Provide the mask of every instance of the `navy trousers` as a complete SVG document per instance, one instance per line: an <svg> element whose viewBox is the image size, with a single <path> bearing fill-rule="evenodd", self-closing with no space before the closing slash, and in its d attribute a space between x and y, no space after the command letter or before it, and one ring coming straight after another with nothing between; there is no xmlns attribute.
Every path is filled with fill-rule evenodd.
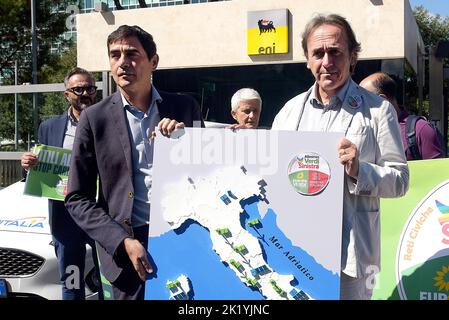
<svg viewBox="0 0 449 320"><path fill-rule="evenodd" d="M50 207L50 221L51 231L53 239L62 289L62 300L85 300L85 275L86 243L92 247L92 257L95 265L97 281L101 284L100 280L97 255L95 247L95 243L74 221L66 209L62 201L58 201L50 200L49 209ZM99 298L102 299L102 291L100 287L99 294Z"/></svg>

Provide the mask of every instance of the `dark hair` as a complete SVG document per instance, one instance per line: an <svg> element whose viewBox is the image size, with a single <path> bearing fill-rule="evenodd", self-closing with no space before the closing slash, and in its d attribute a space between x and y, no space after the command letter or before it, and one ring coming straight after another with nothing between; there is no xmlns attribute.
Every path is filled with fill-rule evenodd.
<svg viewBox="0 0 449 320"><path fill-rule="evenodd" d="M332 25L340 27L345 33L347 37L348 41L348 48L350 53L355 53L356 59L358 59L358 55L361 50L361 43L357 42L356 37L350 25L345 18L337 14L333 14L325 15L320 14L311 19L307 24L302 35L302 48L307 59L307 52L308 54L307 42L310 35L313 31L322 25ZM351 72L353 72L353 68L356 66L351 66Z"/></svg>
<svg viewBox="0 0 449 320"><path fill-rule="evenodd" d="M397 87L396 82L387 74L383 72L378 72L373 75L377 76L374 81L371 82L373 86L376 91L375 93L379 95L384 94L387 98L389 100L394 100L396 99Z"/></svg>
<svg viewBox="0 0 449 320"><path fill-rule="evenodd" d="M107 47L109 52L109 46L114 42L131 37L135 37L139 40L147 55L149 60L156 54L156 45L151 34L150 34L138 26L134 25L135 26L121 25L118 29L114 31L108 36L107 41Z"/></svg>
<svg viewBox="0 0 449 320"><path fill-rule="evenodd" d="M82 68L76 67L68 71L64 79L65 88L66 87L67 87L69 79L73 76L78 74L82 74L88 76L93 85L94 83L95 85L95 80L93 75L88 71Z"/></svg>

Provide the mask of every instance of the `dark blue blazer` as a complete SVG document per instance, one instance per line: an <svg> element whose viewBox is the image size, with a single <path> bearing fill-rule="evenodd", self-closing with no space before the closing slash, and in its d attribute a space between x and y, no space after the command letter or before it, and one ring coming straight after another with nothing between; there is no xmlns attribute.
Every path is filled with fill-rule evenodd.
<svg viewBox="0 0 449 320"><path fill-rule="evenodd" d="M133 235L131 224L131 217L134 199L133 176L133 168L130 139L128 131L126 115L120 93L117 92L98 103L84 110L81 115L76 134L72 154L69 177L68 194L65 199L66 206L77 224L93 239L99 244L97 248L103 274L110 282L114 282L118 277L123 269L118 253L124 239ZM161 119L168 118L183 122L189 127L193 126L193 121L199 121L204 126L198 104L192 97L180 94L173 94L159 91L163 101L157 105ZM97 176L100 178L98 200L96 200L97 188Z"/></svg>
<svg viewBox="0 0 449 320"><path fill-rule="evenodd" d="M41 144L57 147L63 147L63 143L68 121L68 116L67 112L60 116L49 119L41 123L39 127L38 134L38 142ZM59 224L60 226L59 220L63 218L62 215L69 215L63 201L58 201L49 199L49 222L51 231L53 234ZM64 222L67 219L63 219Z"/></svg>
<svg viewBox="0 0 449 320"><path fill-rule="evenodd" d="M63 147L63 143L68 121L68 113L63 114L63 115L49 119L41 123L38 133L38 140L40 144L43 144L56 147Z"/></svg>

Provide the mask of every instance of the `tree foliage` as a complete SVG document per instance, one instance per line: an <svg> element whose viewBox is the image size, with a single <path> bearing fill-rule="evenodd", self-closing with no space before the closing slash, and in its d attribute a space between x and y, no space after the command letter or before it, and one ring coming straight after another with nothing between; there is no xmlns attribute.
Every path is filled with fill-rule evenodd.
<svg viewBox="0 0 449 320"><path fill-rule="evenodd" d="M48 83L63 83L66 72L76 66L76 45L73 43L69 50L56 58L53 64L41 67L41 77ZM67 110L67 102L61 92L55 92L53 93L45 93L39 95L39 116L42 121L56 115L60 115ZM14 95L4 95L0 96L0 140L12 140L14 136ZM20 139L26 142L29 136L33 140L32 98L32 94L20 94L18 103L19 109L19 135Z"/></svg>
<svg viewBox="0 0 449 320"><path fill-rule="evenodd" d="M437 45L439 41L449 41L449 17L444 17L438 14L432 14L426 9L422 6L418 6L413 9L413 13L418 25L425 46L426 52L428 55L430 47ZM428 79L429 71L429 67L426 63L425 68L426 79L424 89L424 95L425 99L424 104L424 114L428 109L429 102L427 98L426 98L429 92L429 83ZM444 63L445 67L449 67L449 59L445 59ZM445 82L446 86L449 85L447 79Z"/></svg>
<svg viewBox="0 0 449 320"><path fill-rule="evenodd" d="M429 48L437 45L439 41L449 41L449 16L443 17L438 14L435 15L431 13L422 6L418 6L414 8L413 13L419 28L426 48L426 52L429 53ZM428 78L425 82L424 91L424 96L426 97L429 92L429 81ZM424 103L424 114L429 108L429 102L428 98L425 98ZM426 63L425 70L425 74L429 77L429 67ZM445 67L449 67L449 59L445 59L444 64ZM449 85L449 80L445 79L444 84L448 89Z"/></svg>
<svg viewBox="0 0 449 320"><path fill-rule="evenodd" d="M14 99L14 95L0 95L0 139L2 142L13 141L15 130L15 120ZM18 105L20 110L18 122L19 136L23 142L28 141L28 136L32 134L33 130L32 107L32 94L22 94L18 96Z"/></svg>
<svg viewBox="0 0 449 320"><path fill-rule="evenodd" d="M426 9L422 6L418 6L414 8L413 13L417 22L419 28L424 42L427 48L431 46L436 45L438 41L445 40L449 40L449 17L443 17L439 14L435 15L432 14Z"/></svg>
<svg viewBox="0 0 449 320"><path fill-rule="evenodd" d="M69 70L77 66L76 44L72 44L67 52L63 54L51 65L44 66L41 70L42 77L45 78L48 83L62 83L68 70ZM40 110L40 118L44 120L50 117L61 114L67 110L67 102L64 96L61 92L56 92L54 93L46 93L42 95L42 102Z"/></svg>
<svg viewBox="0 0 449 320"><path fill-rule="evenodd" d="M0 0L0 73L3 85L14 84L14 62L17 61L19 69L18 76L18 83L32 82L31 35L31 0ZM51 45L58 42L63 46L69 46L71 41L63 39L62 35L66 31L66 20L69 14L65 13L65 8L75 1L57 1L35 0L36 6L36 30L38 50L37 62L38 78L38 83L54 83L63 81L66 71L76 65L76 50L74 44L67 53L60 55L50 53ZM25 142L29 139L34 140L32 110L32 94L18 94L19 118L19 139ZM0 141L14 140L14 94L0 96ZM68 106L61 92L39 95L38 103L40 111L40 118L45 119L52 115L61 114Z"/></svg>
<svg viewBox="0 0 449 320"><path fill-rule="evenodd" d="M31 0L0 0L0 37L1 41L0 60L0 74L3 78L4 83L12 83L14 78L14 62L18 60L19 68L19 82L32 82L31 33ZM58 42L67 45L70 40L64 40L61 36L66 30L66 20L68 16L63 9L69 5L72 1L39 1L35 0L36 12L36 31L38 58L38 71L44 64L51 64L56 57L51 55L50 50L52 44ZM38 82L43 83L39 73L38 74Z"/></svg>

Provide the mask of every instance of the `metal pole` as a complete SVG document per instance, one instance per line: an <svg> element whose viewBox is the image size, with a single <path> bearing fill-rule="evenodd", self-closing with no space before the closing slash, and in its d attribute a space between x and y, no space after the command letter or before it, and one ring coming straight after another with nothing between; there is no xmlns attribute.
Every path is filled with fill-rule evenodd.
<svg viewBox="0 0 449 320"><path fill-rule="evenodd" d="M449 101L448 103L449 95L449 87L445 86L443 90L444 97L443 102L443 118L442 125L443 129L442 133L444 138L444 143L443 147L444 155L447 156L448 152L448 111Z"/></svg>
<svg viewBox="0 0 449 320"><path fill-rule="evenodd" d="M18 94L16 93L14 94L15 102L15 132L14 136L15 144L15 149L17 152L18 148L18 140L19 136L18 129ZM15 64L15 85L19 84L18 83L18 64L16 59Z"/></svg>
<svg viewBox="0 0 449 320"><path fill-rule="evenodd" d="M109 72L105 71L103 71L102 74L102 100L103 100L110 95L110 91L109 76Z"/></svg>
<svg viewBox="0 0 449 320"><path fill-rule="evenodd" d="M443 60L435 56L436 47L431 47L429 53L429 117L432 122L436 125L441 132L444 132L443 120Z"/></svg>
<svg viewBox="0 0 449 320"><path fill-rule="evenodd" d="M425 55L423 55L418 49L418 65L417 70L418 68L417 75L418 95L418 114L421 115L423 114L423 101L424 99L423 90L425 83Z"/></svg>
<svg viewBox="0 0 449 320"><path fill-rule="evenodd" d="M35 1L31 0L31 23L32 45L32 83L37 85L37 48L36 25L36 10ZM34 138L36 141L38 132L38 112L37 97L38 99L37 93L33 93L33 118Z"/></svg>

